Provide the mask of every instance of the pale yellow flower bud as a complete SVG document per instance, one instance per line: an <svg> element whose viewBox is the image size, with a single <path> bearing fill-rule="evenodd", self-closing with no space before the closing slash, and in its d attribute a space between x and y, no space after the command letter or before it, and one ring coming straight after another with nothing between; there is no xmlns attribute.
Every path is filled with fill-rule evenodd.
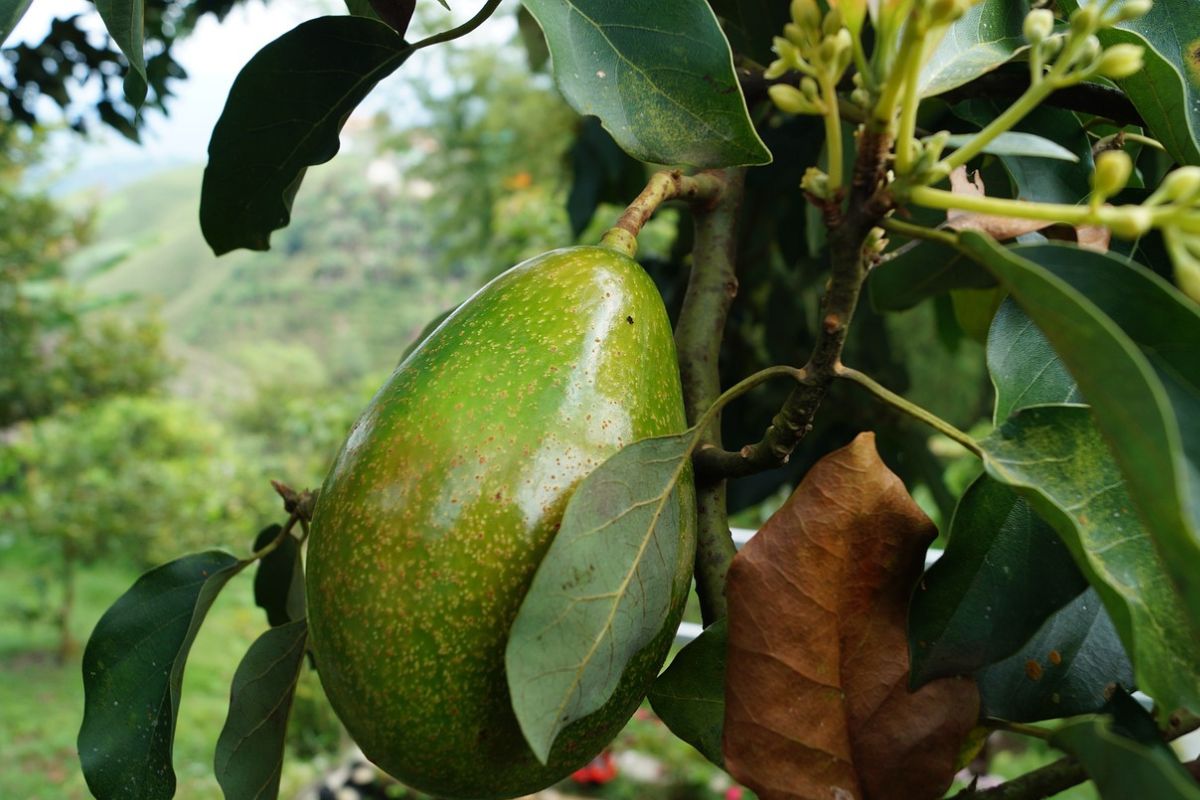
<svg viewBox="0 0 1200 800"><path fill-rule="evenodd" d="M784 112L792 114L810 114L816 112L810 102L796 87L785 84L773 84L768 89L768 94L775 105Z"/></svg>
<svg viewBox="0 0 1200 800"><path fill-rule="evenodd" d="M1054 20L1053 13L1047 9L1036 9L1031 11L1026 15L1023 26L1024 37L1032 44L1038 44L1051 35L1053 31Z"/></svg>
<svg viewBox="0 0 1200 800"><path fill-rule="evenodd" d="M1139 45L1125 43L1113 45L1104 51L1097 64L1096 69L1099 74L1112 79L1122 79L1133 75L1142 70L1144 66L1144 48Z"/></svg>
<svg viewBox="0 0 1200 800"><path fill-rule="evenodd" d="M1133 166L1132 160L1124 150L1113 150L1104 152L1098 156L1092 179L1093 190L1098 196L1106 198L1116 194L1125 188L1132 172Z"/></svg>

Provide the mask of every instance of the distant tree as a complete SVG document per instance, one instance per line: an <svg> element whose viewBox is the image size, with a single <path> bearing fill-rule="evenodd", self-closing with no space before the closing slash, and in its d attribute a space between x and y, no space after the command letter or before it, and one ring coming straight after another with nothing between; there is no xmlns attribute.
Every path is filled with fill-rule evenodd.
<svg viewBox="0 0 1200 800"><path fill-rule="evenodd" d="M69 213L47 195L22 189L24 174L40 155L40 135L0 126L0 429L44 416L65 405L115 394L139 394L155 389L170 372L159 323L151 318L127 321L94 306L64 279L64 259L90 237L91 218Z"/></svg>
<svg viewBox="0 0 1200 800"><path fill-rule="evenodd" d="M0 70L0 121L31 128L57 119L38 101L45 97L59 107L57 117L82 134L98 121L136 142L143 118L126 98L122 82L130 64L108 35L99 46L81 23L80 14L55 19L40 42L15 44L0 53L8 68ZM221 19L241 0L146 0L144 14L148 89L143 107L166 113L172 81L188 77L185 69L173 58L172 49L177 41L186 37L206 14Z"/></svg>

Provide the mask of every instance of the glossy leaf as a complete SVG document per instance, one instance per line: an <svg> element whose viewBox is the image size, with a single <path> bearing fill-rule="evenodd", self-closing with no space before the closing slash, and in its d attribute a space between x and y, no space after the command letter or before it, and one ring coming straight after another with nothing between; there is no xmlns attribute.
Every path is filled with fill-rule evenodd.
<svg viewBox="0 0 1200 800"><path fill-rule="evenodd" d="M1133 669L1112 621L1095 590L1089 589L1048 619L1039 631L1018 651L1008 658L988 667L977 674L984 715L1019 722L1032 722L1098 712L1106 705L1114 686L1133 689Z"/></svg>
<svg viewBox="0 0 1200 800"><path fill-rule="evenodd" d="M919 83L921 95L925 97L941 94L971 81L1007 62L1027 46L1022 33L1022 24L1029 7L1027 0L985 0L971 8L952 26L922 69Z"/></svg>
<svg viewBox="0 0 1200 800"><path fill-rule="evenodd" d="M671 3L636 4L618 0L524 0L546 35L558 84L569 103L581 114L596 115L625 151L639 160L655 163L713 167L769 163L771 156L754 130L734 71L731 52L712 10L704 0L677 0Z"/></svg>
<svg viewBox="0 0 1200 800"><path fill-rule="evenodd" d="M1050 740L1052 744L1076 757L1095 784L1103 798L1153 798L1157 800L1200 800L1200 787L1165 744L1147 745L1118 733L1109 717L1084 717L1067 722L1056 731Z"/></svg>
<svg viewBox="0 0 1200 800"><path fill-rule="evenodd" d="M669 666L656 680L648 696L654 711L676 736L694 747L714 764L723 765L722 736L725 707L724 691L727 638L727 619L721 619L711 625L677 654Z"/></svg>
<svg viewBox="0 0 1200 800"><path fill-rule="evenodd" d="M215 775L226 800L270 800L278 796L283 761L286 729L296 685L303 665L307 639L307 620L301 619L270 629L253 643L235 673L232 684L229 712L217 742L214 760Z"/></svg>
<svg viewBox="0 0 1200 800"><path fill-rule="evenodd" d="M1079 163L1079 157L1061 145L1047 138L1034 134L1017 131L1009 131L999 135L983 148L983 152L998 155L1031 157L1067 161L1073 163ZM963 146L973 137L970 133L950 136L946 141L946 149L956 149Z"/></svg>
<svg viewBox="0 0 1200 800"><path fill-rule="evenodd" d="M908 663L904 624L909 595L923 568L925 550L937 532L875 452L873 434L861 434L852 444L824 457L809 471L796 491L734 558L725 590L729 601L724 754L728 772L763 797L821 799L836 797L894 800L940 796L952 780L960 748L976 722L978 696L972 680L952 678L930 683L914 693L907 691Z"/></svg>
<svg viewBox="0 0 1200 800"><path fill-rule="evenodd" d="M320 17L303 23L261 49L239 73L211 138L201 194L200 222L206 240L218 256L237 248L267 250L271 232L288 224L293 200L307 168L330 160L339 151L339 130L357 105L379 81L398 68L410 52L400 35L383 23L363 16Z"/></svg>
<svg viewBox="0 0 1200 800"><path fill-rule="evenodd" d="M1099 428L1112 447L1131 496L1189 610L1192 628L1200 631L1200 358L1200 310L1173 288L1145 268L1105 255L1069 246L1045 245L1011 251L984 237L967 232L959 237L965 249L998 277L1029 316L1039 324L1093 406Z"/></svg>
<svg viewBox="0 0 1200 800"><path fill-rule="evenodd" d="M937 678L972 673L1012 654L1034 634L1046 619L1087 589L1087 583L1054 530L1007 487L983 475L965 491L954 514L944 555L926 572L914 592L909 613L909 637L912 656L912 685L919 686Z"/></svg>
<svg viewBox="0 0 1200 800"><path fill-rule="evenodd" d="M12 32L31 4L32 0L0 0L0 46L2 46L11 32Z"/></svg>
<svg viewBox="0 0 1200 800"><path fill-rule="evenodd" d="M995 390L996 400L993 421L998 425L1018 409L1035 405L1084 402L1075 382L1041 331L1015 302L1009 299L1001 305L993 319L987 342L987 364Z"/></svg>
<svg viewBox="0 0 1200 800"><path fill-rule="evenodd" d="M246 564L226 552L210 551L183 557L147 572L103 614L89 640L83 656L84 716L78 738L78 752L89 790L100 800L159 800L173 797L177 783L171 761L174 732L178 714L183 673L187 655L204 618L223 585Z"/></svg>
<svg viewBox="0 0 1200 800"><path fill-rule="evenodd" d="M148 83L144 50L144 22L145 0L94 0L95 7L105 24L109 35L121 50L133 71L126 77L125 88L126 96L133 105L138 105L145 99Z"/></svg>
<svg viewBox="0 0 1200 800"><path fill-rule="evenodd" d="M694 522L682 514L694 501L684 496L698 434L693 429L682 434L643 440L620 450L585 478L568 501L562 524L533 579L511 628L505 656L508 683L517 720L533 752L545 763L557 734L571 723L604 706L616 688L629 660L663 632L681 577L676 570L685 548L694 548Z"/></svg>
<svg viewBox="0 0 1200 800"><path fill-rule="evenodd" d="M596 118L588 117L581 121L578 133L568 153L572 168L572 183L567 202L567 211L573 235L579 237L591 222L600 204L606 202L623 205L638 194L646 183L646 167L621 150Z"/></svg>
<svg viewBox="0 0 1200 800"><path fill-rule="evenodd" d="M1165 563L1137 515L1119 471L1085 406L1038 406L1018 412L983 441L986 471L995 479L1019 490L1037 511L1058 532L1101 597L1132 660L1139 688L1167 707L1200 707L1200 678L1194 668L1200 661L1200 641L1182 600L1169 578Z"/></svg>
<svg viewBox="0 0 1200 800"><path fill-rule="evenodd" d="M549 61L550 55L548 46L540 27L526 7L522 6L517 13L518 32L525 48L530 69L535 72L542 70Z"/></svg>
<svg viewBox="0 0 1200 800"><path fill-rule="evenodd" d="M1034 135L1056 143L1075 156L1079 163L1070 163L1014 154L998 155L999 161L1012 180L1014 196L1021 199L1073 204L1088 196L1091 190L1089 178L1094 166L1090 140L1074 112L1042 105L1015 125L1014 132ZM986 98L973 98L954 106L955 115L980 127L985 126L1006 108L1002 102ZM991 194L998 194L993 185Z"/></svg>
<svg viewBox="0 0 1200 800"><path fill-rule="evenodd" d="M977 263L954 248L939 243L925 242L918 244L906 253L871 270L867 283L872 307L879 311L900 311L909 309L929 298L956 289L984 289L996 286L996 279Z"/></svg>
<svg viewBox="0 0 1200 800"><path fill-rule="evenodd" d="M1121 43L1145 46L1144 69L1118 82L1148 126L1150 134L1164 145L1172 158L1182 164L1200 164L1200 54L1200 16L1194 0L1156 0L1149 12L1139 19L1124 22L1117 28L1102 31L1099 36L1105 46ZM1073 0L1066 0L1065 7L1072 8L1078 5Z"/></svg>
<svg viewBox="0 0 1200 800"><path fill-rule="evenodd" d="M270 625L274 627L305 618L304 576L299 543L292 535L287 535L280 542L278 547L259 560L254 581L254 594L256 604L265 611ZM278 537L282 529L279 525L271 525L259 533L253 545L256 552Z"/></svg>

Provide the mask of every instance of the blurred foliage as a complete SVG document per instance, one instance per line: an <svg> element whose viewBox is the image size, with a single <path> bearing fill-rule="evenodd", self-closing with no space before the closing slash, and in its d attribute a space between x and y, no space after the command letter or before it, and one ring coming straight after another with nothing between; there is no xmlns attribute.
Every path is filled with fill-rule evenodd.
<svg viewBox="0 0 1200 800"><path fill-rule="evenodd" d="M25 172L40 156L43 136L0 125L0 429L26 419L36 419L70 403L85 402L120 393L145 393L161 383L170 371L162 346L162 327L153 319L124 320L114 314L94 307L83 294L63 280L63 261L91 236L91 216L69 214L46 195L21 189Z"/></svg>
<svg viewBox="0 0 1200 800"><path fill-rule="evenodd" d="M39 543L63 542L80 560L118 551L144 567L173 558L183 552L222 543L244 550L241 533L247 521L271 515L276 504L247 474L245 456L238 452L231 434L193 405L177 399L118 396L80 410L66 411L23 428L10 443L19 465L19 497L4 514L9 525Z"/></svg>
<svg viewBox="0 0 1200 800"><path fill-rule="evenodd" d="M122 80L129 62L107 35L89 34L89 24L79 15L56 18L40 41L7 46L0 54L8 69L0 70L0 122L30 127L61 120L82 134L98 121L136 142L146 107L166 113L172 81L187 78L186 70L171 56L174 44L193 30L201 18L210 15L220 20L241 0L146 0L144 14L146 65L149 89L141 112L126 102ZM58 109L58 120L46 112L48 98Z"/></svg>
<svg viewBox="0 0 1200 800"><path fill-rule="evenodd" d="M403 129L383 145L418 156L406 173L428 194L424 209L435 267L459 276L483 273L489 276L535 254L569 243L569 235L562 201L565 194L562 159L580 122L558 94L549 75L531 74L522 53L514 47L489 49L453 47L438 48L440 81L413 83L412 89L427 118Z"/></svg>

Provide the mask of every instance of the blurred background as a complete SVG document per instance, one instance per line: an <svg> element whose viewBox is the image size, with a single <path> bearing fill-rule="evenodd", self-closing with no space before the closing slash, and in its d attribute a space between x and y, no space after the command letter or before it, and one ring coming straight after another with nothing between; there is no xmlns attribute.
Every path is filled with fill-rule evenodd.
<svg viewBox="0 0 1200 800"><path fill-rule="evenodd" d="M274 234L271 251L214 257L201 238L196 214L207 141L235 74L260 47L305 19L346 9L334 0L263 4L257 0L149 0L146 12L151 94L140 118L122 101L122 61L86 0L36 3L0 52L0 662L0 798L87 798L74 747L82 708L80 650L100 614L148 567L190 551L217 546L244 552L259 529L282 517L270 480L314 488L357 413L427 324L507 266L554 247L595 240L644 182L647 167L625 157L597 124L578 118L554 90L539 33L514 1L468 39L421 52L374 92L346 125L338 158L308 172L289 227ZM722 365L729 378L802 356L819 286L822 241L794 187L815 158L802 120L766 133L778 161L754 180L744 245L749 292L737 302ZM944 305L927 304L886 318L863 310L859 364L965 428L989 416L981 348ZM174 751L180 798L219 798L211 764L237 662L266 624L246 580L222 594L192 648ZM746 794L643 710L602 760L556 790L559 794L630 798L740 798ZM350 744L308 671L297 693L281 797L307 796L330 776L381 797L414 797L398 786L383 788L346 758ZM754 528L787 494L812 457L848 440L864 425L877 428L885 458L923 434L858 395L834 399L809 449L784 470L742 482L731 490L738 524ZM974 469L944 442L931 441L920 458L893 464L940 523ZM643 234L640 255L674 311L685 277L690 226L669 208ZM756 439L780 399L769 390L750 397L749 410L726 421L727 442ZM992 773L1014 774L1046 759L1042 753L998 747ZM413 33L448 28L458 17L432 2L421 2Z"/></svg>

